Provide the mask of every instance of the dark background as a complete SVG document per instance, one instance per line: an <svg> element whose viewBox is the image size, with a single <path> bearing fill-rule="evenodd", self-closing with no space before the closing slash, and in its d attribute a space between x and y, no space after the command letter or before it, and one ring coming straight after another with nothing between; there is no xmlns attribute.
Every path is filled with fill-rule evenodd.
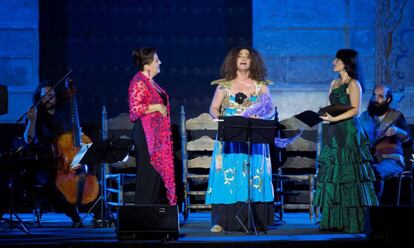
<svg viewBox="0 0 414 248"><path fill-rule="evenodd" d="M39 71L40 81L45 80L56 82L72 68L73 72L70 76L77 89L78 111L83 132L94 141L101 140L101 114L103 105L107 106L108 118L116 117L121 113L128 113L128 88L130 80L138 70L132 64L131 53L134 48L145 47L155 47L162 62L160 74L154 79L170 94L171 114L175 156L177 189L179 201L182 199L181 170L179 128L180 106L185 106L186 118L192 118L208 110L215 88L209 85L211 81L219 78L220 66L228 50L235 46L252 44L252 9L250 0L211 0L207 1L191 0L182 1L138 0L102 0L98 1L84 0L41 0L39 6L40 66ZM17 149L23 142L24 124L1 124L0 156ZM23 202L31 203L30 195L23 179L15 183L22 192L16 192L20 197L15 204L20 208L28 208ZM18 169L20 174L31 163L25 160L23 169ZM2 161L8 165L15 165L15 161L6 161L3 156ZM63 82L56 90L64 91ZM4 184L9 180L3 179Z"/></svg>
<svg viewBox="0 0 414 248"><path fill-rule="evenodd" d="M140 47L155 47L162 62L160 74L154 78L170 94L172 111L172 122L177 125L179 118L179 106L184 105L188 118L207 111L215 88L209 86L211 81L219 78L219 69L227 51L236 45L252 45L252 8L250 0L215 0L203 1L195 0L177 1L121 0L117 1L109 0L96 1L74 0L42 0L40 4L40 79L56 81L67 72L68 68L74 68L72 78L78 89L79 112L81 122L100 123L102 104L107 106L109 118L128 111L127 92L130 80L138 70L132 65L131 55L132 49Z"/></svg>

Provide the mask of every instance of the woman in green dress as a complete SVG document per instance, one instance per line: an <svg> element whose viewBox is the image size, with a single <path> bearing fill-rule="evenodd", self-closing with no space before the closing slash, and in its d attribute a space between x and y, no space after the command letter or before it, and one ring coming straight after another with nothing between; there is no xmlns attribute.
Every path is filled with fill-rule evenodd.
<svg viewBox="0 0 414 248"><path fill-rule="evenodd" d="M320 155L318 159L319 169L316 181L316 188L313 205L321 208L320 230L340 231L352 233L360 233L364 231L367 208L378 204L373 185L375 178L370 162L372 158L370 154L368 141L359 128L358 117L360 111L362 88L359 80L358 61L358 53L351 49L342 49L337 52L333 65L333 70L339 73L339 77L331 82L329 93L329 103L347 105L352 107L348 111L336 116L325 114L321 118L329 123Z"/></svg>

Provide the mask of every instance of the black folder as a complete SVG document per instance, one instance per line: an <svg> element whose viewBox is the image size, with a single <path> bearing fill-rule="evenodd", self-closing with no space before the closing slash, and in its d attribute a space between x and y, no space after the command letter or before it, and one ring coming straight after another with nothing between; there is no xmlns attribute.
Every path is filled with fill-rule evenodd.
<svg viewBox="0 0 414 248"><path fill-rule="evenodd" d="M323 121L323 119L321 119L319 114L315 112L310 110L306 110L306 111L300 113L294 116L298 119L310 127L312 127L319 123Z"/></svg>
<svg viewBox="0 0 414 248"><path fill-rule="evenodd" d="M352 106L340 104L334 104L321 108L320 108L318 112L315 112L311 110L307 110L296 115L294 116L298 119L310 127L312 127L317 124L323 121L323 119L319 118L327 113L328 113L332 116L337 116L353 108Z"/></svg>
<svg viewBox="0 0 414 248"><path fill-rule="evenodd" d="M352 106L340 104L333 104L325 107L321 108L320 109L318 112L319 115L324 115L327 113L328 113L332 116L337 116L353 108Z"/></svg>

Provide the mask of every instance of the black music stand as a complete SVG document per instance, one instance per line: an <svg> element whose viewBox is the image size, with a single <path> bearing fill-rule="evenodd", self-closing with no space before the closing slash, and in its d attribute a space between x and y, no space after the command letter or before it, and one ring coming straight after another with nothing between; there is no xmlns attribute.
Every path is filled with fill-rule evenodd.
<svg viewBox="0 0 414 248"><path fill-rule="evenodd" d="M2 215L7 214L9 214L9 218L3 218L3 216L0 216L0 221L3 220L9 225L8 229L12 229L15 227L19 228L22 231L29 235L31 235L29 229L18 215L14 207L14 198L13 200L14 192L14 173L12 172L13 168L10 167L12 166L8 166L9 168L8 189L9 187L9 209L2 213ZM16 219L17 220L13 220L13 215Z"/></svg>
<svg viewBox="0 0 414 248"><path fill-rule="evenodd" d="M248 160L246 164L247 168L248 188L248 196L246 201L239 210L236 215L236 218L245 230L246 234L250 234L251 228L253 228L255 235L257 235L257 231L252 208L251 189L251 169L250 165L251 153L251 143L274 143L274 139L276 134L276 124L274 120L264 120L260 119L246 118L239 116L233 116L231 117L222 117L223 121L219 122L218 133L218 139L222 141L239 142L243 142L247 143L248 149ZM245 206L247 206L247 228L239 216ZM266 230L264 226L262 230Z"/></svg>
<svg viewBox="0 0 414 248"><path fill-rule="evenodd" d="M79 164L95 164L110 163L119 162L123 160L129 153L132 147L132 141L129 139L125 139L119 138L114 141L105 140L92 144L82 158ZM110 215L112 216L112 214L108 212L108 207L106 202L106 198L103 194L107 191L102 188L101 190L101 194L86 214L89 214L99 201L99 200L104 201L102 205L101 213L102 227L106 227L107 222L112 222L115 218L111 216L111 220L105 219ZM102 179L105 180L105 175L102 175ZM105 184L105 182L101 182L103 187Z"/></svg>
<svg viewBox="0 0 414 248"><path fill-rule="evenodd" d="M129 153L129 151L132 147L132 140L128 139L123 139L119 138L114 141L107 140L101 141L94 143L90 146L85 154L81 159L80 164L98 164L102 162L107 163L112 163L122 161Z"/></svg>
<svg viewBox="0 0 414 248"><path fill-rule="evenodd" d="M8 112L8 91L7 86L3 85L0 85L0 115L7 114Z"/></svg>

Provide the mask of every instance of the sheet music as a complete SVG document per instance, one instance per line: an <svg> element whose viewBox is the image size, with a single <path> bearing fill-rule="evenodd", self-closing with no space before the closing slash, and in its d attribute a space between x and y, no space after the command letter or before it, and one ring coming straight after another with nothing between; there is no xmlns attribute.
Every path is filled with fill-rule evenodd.
<svg viewBox="0 0 414 248"><path fill-rule="evenodd" d="M122 161L124 163L126 163L128 161L129 155L127 154Z"/></svg>
<svg viewBox="0 0 414 248"><path fill-rule="evenodd" d="M71 168L77 167L79 165L81 160L88 150L92 145L94 143L91 143L87 144L83 144L82 143L81 148L78 152L74 157L70 165Z"/></svg>
<svg viewBox="0 0 414 248"><path fill-rule="evenodd" d="M109 163L113 166L119 166L125 164L127 164L127 168L128 166L129 155L128 154L120 161Z"/></svg>

